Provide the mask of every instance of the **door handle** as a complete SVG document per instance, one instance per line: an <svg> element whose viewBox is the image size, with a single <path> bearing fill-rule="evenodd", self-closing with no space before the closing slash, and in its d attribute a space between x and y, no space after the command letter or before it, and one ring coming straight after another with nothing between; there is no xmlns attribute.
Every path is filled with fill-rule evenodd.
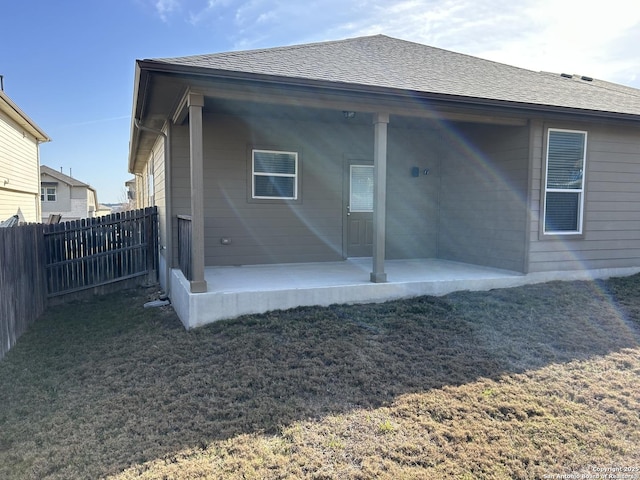
<svg viewBox="0 0 640 480"><path fill-rule="evenodd" d="M350 209L350 205L347 205L347 216L350 216L351 214Z"/></svg>

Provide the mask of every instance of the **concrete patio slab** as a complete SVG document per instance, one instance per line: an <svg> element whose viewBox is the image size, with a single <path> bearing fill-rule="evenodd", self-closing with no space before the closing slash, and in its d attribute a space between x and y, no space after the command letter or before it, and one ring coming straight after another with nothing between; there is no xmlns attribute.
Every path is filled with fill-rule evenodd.
<svg viewBox="0 0 640 480"><path fill-rule="evenodd" d="M333 304L382 302L390 300L427 295L441 296L455 291L470 290L486 290L511 287L554 280L583 280L629 275L639 272L640 268L591 270L564 272L548 272L524 275L520 273L437 259L393 260L384 263L388 279L387 283L370 283L369 278L372 267L370 258L358 258L337 262L241 266L235 267L206 267L207 293L189 293L189 283L178 268L171 271L171 302L187 330L219 320L233 318L243 315L304 306L327 306Z"/></svg>

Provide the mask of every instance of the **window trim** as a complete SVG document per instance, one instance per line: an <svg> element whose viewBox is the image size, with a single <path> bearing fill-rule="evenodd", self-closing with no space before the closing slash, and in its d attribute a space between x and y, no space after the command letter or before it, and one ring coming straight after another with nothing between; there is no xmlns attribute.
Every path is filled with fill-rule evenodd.
<svg viewBox="0 0 640 480"><path fill-rule="evenodd" d="M57 200L57 186L47 185L42 185L40 194L41 202L46 202L50 203L58 201ZM52 195L48 192L48 188L53 190L53 195L54 199L53 200L49 199L50 195Z"/></svg>
<svg viewBox="0 0 640 480"><path fill-rule="evenodd" d="M256 202L294 202L292 203L300 202L300 155L298 151L269 148L252 148L250 156L250 173L251 171L249 200ZM268 173L255 171L255 152L262 153L267 153L286 154L293 155L295 159L295 174ZM293 178L294 182L293 188L294 192L293 197L268 196L259 196L255 194L256 183L255 181L257 176Z"/></svg>
<svg viewBox="0 0 640 480"><path fill-rule="evenodd" d="M544 158L544 170L542 200L542 208L541 229L542 235L548 238L572 236L577 237L584 235L584 212L586 181L586 168L588 141L588 132L585 130L581 130L561 128L547 128ZM550 140L552 132L561 132L574 133L583 135L583 147L581 188L564 189L560 188L548 188L549 168L549 150ZM577 218L577 230L565 231L551 230L547 230L546 224L547 214L547 193L571 193L579 195Z"/></svg>

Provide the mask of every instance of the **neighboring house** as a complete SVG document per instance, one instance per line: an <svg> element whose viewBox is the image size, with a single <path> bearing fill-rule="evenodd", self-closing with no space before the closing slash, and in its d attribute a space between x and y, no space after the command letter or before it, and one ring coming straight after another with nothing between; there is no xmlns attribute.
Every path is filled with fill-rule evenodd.
<svg viewBox="0 0 640 480"><path fill-rule="evenodd" d="M95 212L95 216L97 217L106 216L112 214L113 212L112 208L108 205L102 204L98 204L98 206Z"/></svg>
<svg viewBox="0 0 640 480"><path fill-rule="evenodd" d="M40 170L41 182L42 221L46 223L51 215L61 215L60 221L68 221L94 217L111 213L109 208L98 203L96 190L87 184L42 164Z"/></svg>
<svg viewBox="0 0 640 480"><path fill-rule="evenodd" d="M135 177L123 183L127 190L127 203L133 207L137 206L136 205L136 179Z"/></svg>
<svg viewBox="0 0 640 480"><path fill-rule="evenodd" d="M18 215L20 221L36 223L40 221L41 212L40 201L39 144L50 141L49 137L0 89L0 222L14 215Z"/></svg>
<svg viewBox="0 0 640 480"><path fill-rule="evenodd" d="M379 35L339 41L250 51L137 61L128 170L146 183L138 191L139 206L157 204L160 215L162 282L187 328L238 314L305 304L326 304L330 301L366 301L423 293L419 271L413 274L415 286L398 287L387 267L403 259L437 259L448 265L482 266L512 272L512 284L577 277L586 271L590 277L640 272L640 91L582 76L536 72ZM280 296L280 303L262 300L275 285L302 264L328 265L357 257L372 257L367 278L339 286L340 294L333 297L328 287L302 298L302 284ZM283 264L279 274L263 281L263 292L233 295L228 278L230 266Z"/></svg>

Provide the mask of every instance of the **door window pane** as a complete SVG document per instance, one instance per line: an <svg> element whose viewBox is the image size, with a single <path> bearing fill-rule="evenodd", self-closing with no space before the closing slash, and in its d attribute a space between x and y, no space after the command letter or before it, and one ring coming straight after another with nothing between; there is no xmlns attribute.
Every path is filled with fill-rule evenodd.
<svg viewBox="0 0 640 480"><path fill-rule="evenodd" d="M352 165L350 173L350 212L373 212L373 166L367 165Z"/></svg>

